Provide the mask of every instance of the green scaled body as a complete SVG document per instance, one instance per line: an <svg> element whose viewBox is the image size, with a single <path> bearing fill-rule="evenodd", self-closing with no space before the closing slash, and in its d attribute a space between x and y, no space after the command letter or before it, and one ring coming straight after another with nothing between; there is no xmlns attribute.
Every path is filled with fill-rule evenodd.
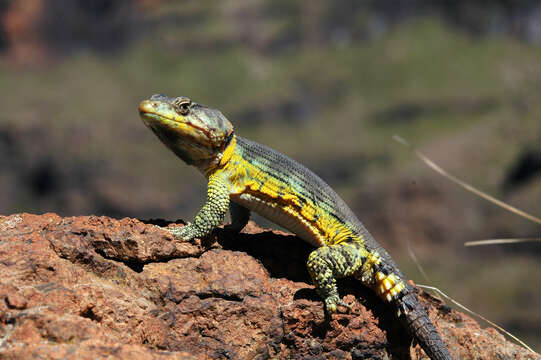
<svg viewBox="0 0 541 360"><path fill-rule="evenodd" d="M168 230L176 236L185 240L208 235L221 224L229 208L232 219L231 229L239 231L246 225L252 210L291 231L315 247L307 262L307 267L318 292L324 300L326 308L331 313L337 311L339 306L350 307L340 299L335 279L353 276L375 291L379 297L396 309L398 317L411 334L421 345L429 357L434 360L452 359L444 343L419 302L415 293L388 253L377 243L341 198L322 180L307 168L275 150L235 135L231 124L220 112L192 102L186 97L169 98L163 95L155 95L140 104L139 109L143 121L160 139L163 143L188 164L196 166L208 179L207 200L191 224Z"/></svg>

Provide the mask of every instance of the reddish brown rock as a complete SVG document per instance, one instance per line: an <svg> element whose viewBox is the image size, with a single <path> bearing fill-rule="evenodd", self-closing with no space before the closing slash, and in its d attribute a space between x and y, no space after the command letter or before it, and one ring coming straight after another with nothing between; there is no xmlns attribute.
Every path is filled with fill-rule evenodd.
<svg viewBox="0 0 541 360"><path fill-rule="evenodd" d="M234 235L219 229L211 239L177 243L166 231L134 219L114 219L96 216L63 218L53 214L38 215L17 214L0 219L0 356L8 359L40 357L54 359L231 359L301 358L308 359L426 359L418 346L410 348L410 341L388 308L369 291L354 281L345 280L340 285L345 301L354 304L351 313L326 317L320 300L308 281L304 263L310 248L295 237L279 232L263 231L251 222L243 234ZM456 359L541 359L524 349L507 341L493 329L482 329L472 319L447 307L437 299L423 292L422 298L432 318Z"/></svg>

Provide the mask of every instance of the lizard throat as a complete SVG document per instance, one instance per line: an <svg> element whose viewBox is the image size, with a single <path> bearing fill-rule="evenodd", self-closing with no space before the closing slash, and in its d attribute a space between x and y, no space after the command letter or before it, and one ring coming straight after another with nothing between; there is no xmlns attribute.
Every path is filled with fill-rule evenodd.
<svg viewBox="0 0 541 360"><path fill-rule="evenodd" d="M207 178L218 169L224 167L229 161L234 153L236 146L236 135L232 131L225 142L223 151L221 152L221 156L217 159L208 167L204 171L205 175Z"/></svg>

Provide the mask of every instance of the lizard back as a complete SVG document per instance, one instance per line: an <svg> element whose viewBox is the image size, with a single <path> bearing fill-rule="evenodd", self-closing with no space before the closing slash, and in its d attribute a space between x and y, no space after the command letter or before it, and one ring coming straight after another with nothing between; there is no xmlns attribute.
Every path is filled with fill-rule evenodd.
<svg viewBox="0 0 541 360"><path fill-rule="evenodd" d="M332 245L344 241L356 241L361 243L368 251L377 250L382 256L390 258L384 249L377 243L341 197L322 179L303 165L277 151L259 143L237 136L236 153L230 161L233 168L237 169L237 178L232 180L238 184L232 194L232 200L258 213L272 221L295 233L304 240L316 246ZM242 169L247 173L238 176L238 168ZM280 208L276 207L277 202L281 204ZM291 216L294 211L296 217Z"/></svg>

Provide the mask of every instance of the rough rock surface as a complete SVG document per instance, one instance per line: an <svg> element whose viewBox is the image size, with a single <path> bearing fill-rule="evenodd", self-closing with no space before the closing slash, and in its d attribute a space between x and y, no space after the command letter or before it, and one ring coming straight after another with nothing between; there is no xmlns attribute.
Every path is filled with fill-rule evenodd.
<svg viewBox="0 0 541 360"><path fill-rule="evenodd" d="M119 220L94 216L62 218L54 214L14 214L0 219L0 358L97 359L354 359L420 359L427 358L418 346L410 347L410 341L389 310L371 292L352 281L343 281L340 285L345 301L354 304L351 313L325 316L322 305L312 286L307 284L308 276L304 266L310 248L296 237L280 232L263 231L251 222L242 234L234 235L220 229L209 239L180 243L152 224L168 225L162 221L143 222L127 218ZM469 317L451 309L432 296L422 292L421 297L432 319L457 359L541 359L541 357L507 341L493 329L483 329Z"/></svg>

